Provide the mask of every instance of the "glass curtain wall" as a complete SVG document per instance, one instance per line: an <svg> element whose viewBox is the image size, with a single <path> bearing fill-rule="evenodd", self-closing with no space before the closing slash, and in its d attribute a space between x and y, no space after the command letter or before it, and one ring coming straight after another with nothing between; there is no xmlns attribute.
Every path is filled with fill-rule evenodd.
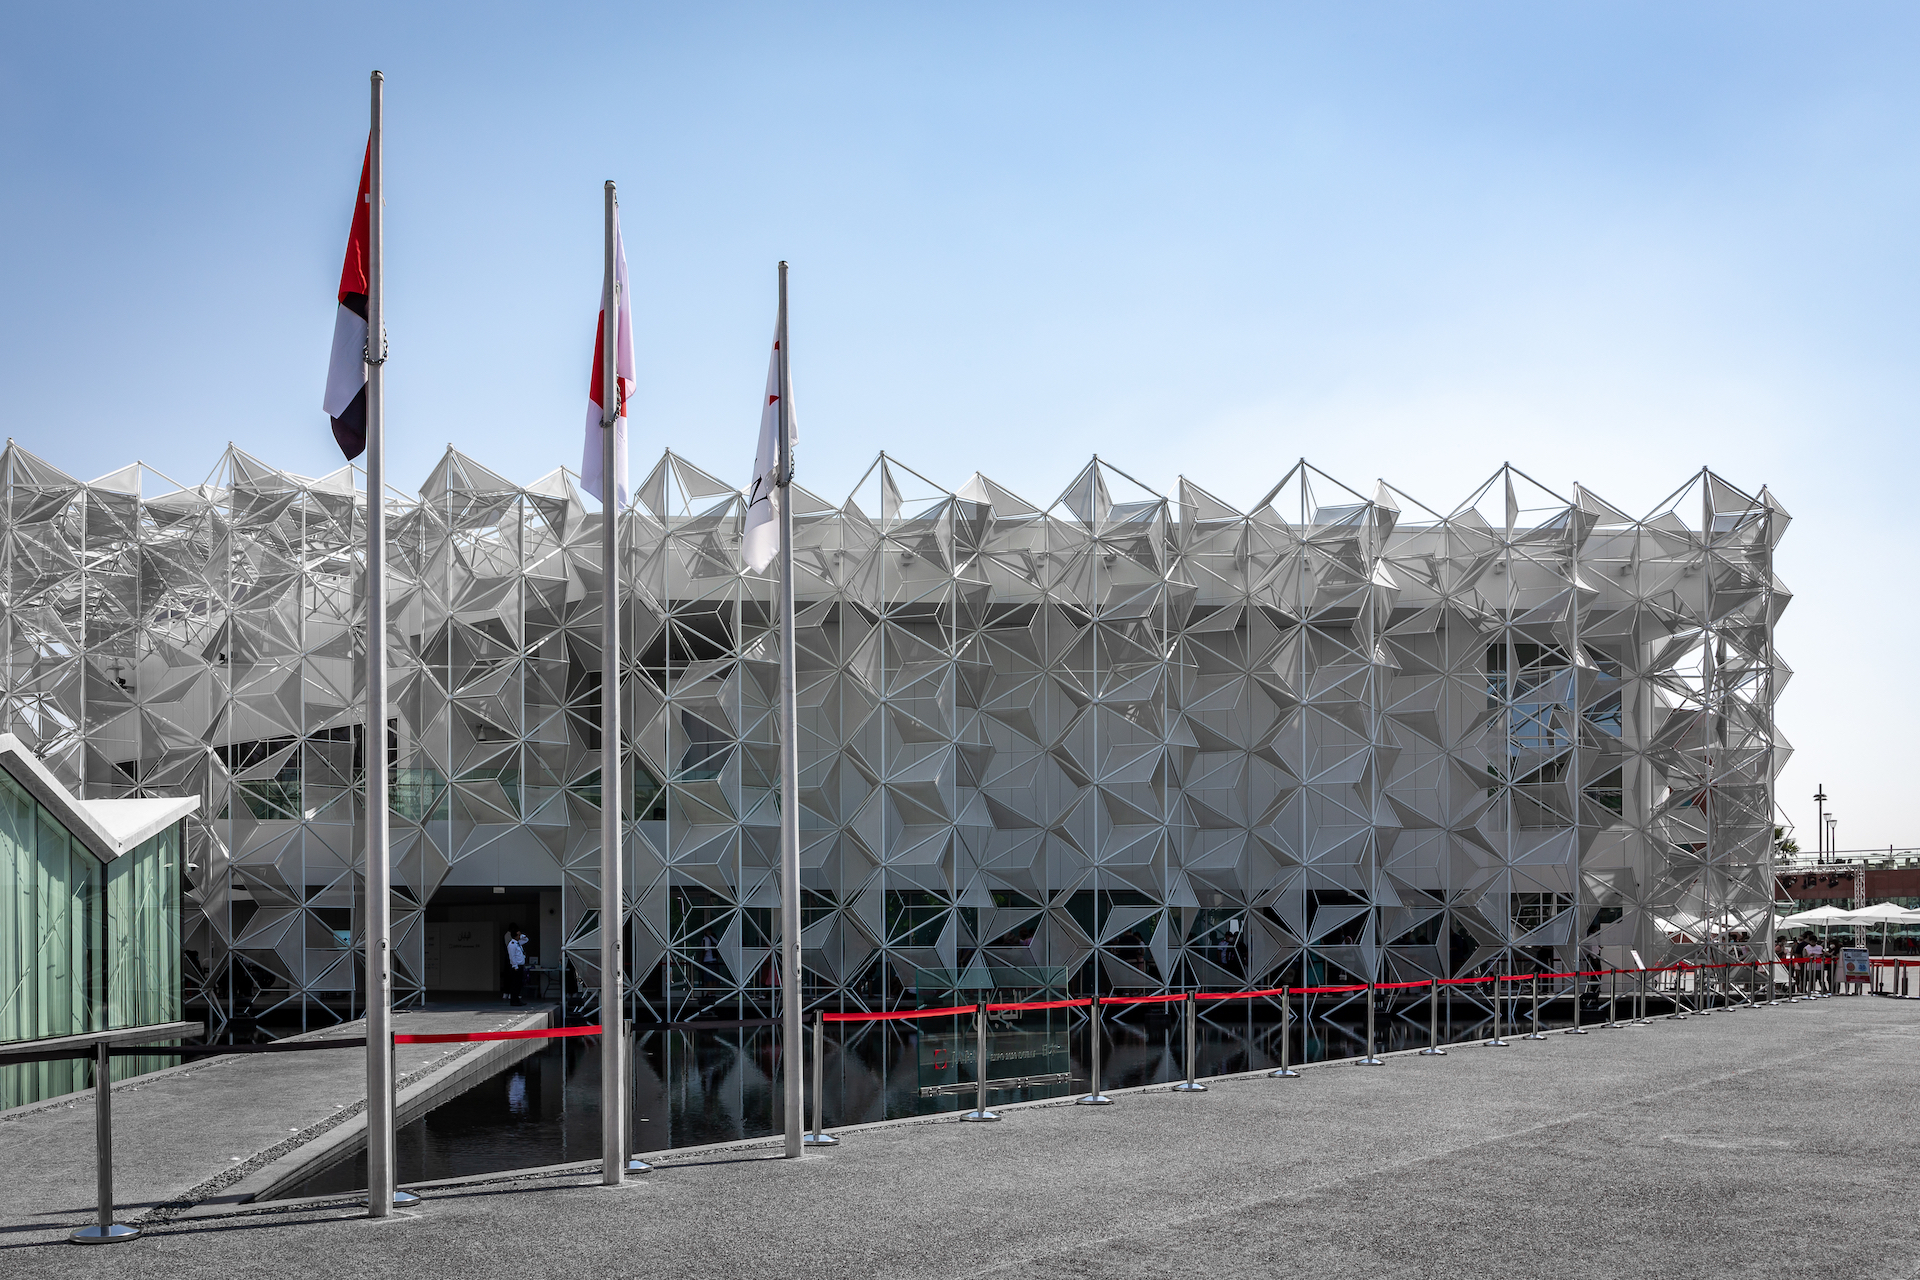
<svg viewBox="0 0 1920 1280"><path fill-rule="evenodd" d="M105 866L11 778L0 772L0 1044L180 1019L180 831L177 823ZM90 1087L92 1066L86 1059L0 1066L0 1110ZM171 1058L116 1059L114 1078L123 1078L167 1064Z"/></svg>
<svg viewBox="0 0 1920 1280"><path fill-rule="evenodd" d="M101 947L103 867L45 809L10 778L0 772L0 876L7 890L0 902L0 1042L69 1035L103 1028ZM87 1087L91 1071L82 1059L0 1067L0 1109Z"/></svg>

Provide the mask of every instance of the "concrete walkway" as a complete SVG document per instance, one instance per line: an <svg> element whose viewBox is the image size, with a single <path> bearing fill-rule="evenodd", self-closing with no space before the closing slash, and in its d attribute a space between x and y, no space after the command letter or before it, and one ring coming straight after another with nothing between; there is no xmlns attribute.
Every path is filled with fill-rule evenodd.
<svg viewBox="0 0 1920 1280"><path fill-rule="evenodd" d="M1298 1080L1219 1079L1206 1094L1135 1091L1102 1110L1049 1103L1007 1108L997 1126L928 1119L848 1130L840 1148L792 1163L770 1158L766 1142L671 1153L630 1186L606 1190L575 1170L440 1184L417 1211L376 1222L331 1201L178 1217L131 1244L89 1250L0 1235L0 1275L173 1277L253 1274L436 1277L651 1275L728 1278L776 1273L878 1278L980 1276L1025 1280L1263 1277L1722 1277L1767 1274L1911 1278L1920 1275L1920 1223L1877 1190L1920 1164L1920 1008L1906 1001L1838 999L1490 1048L1461 1045L1439 1060L1397 1055L1384 1066L1318 1065ZM15 1185L37 1185L39 1162L15 1163Z"/></svg>
<svg viewBox="0 0 1920 1280"><path fill-rule="evenodd" d="M178 1209L207 1202L233 1204L358 1149L365 1143L364 1049L214 1057L130 1079L113 1087L116 1184L122 1222L162 1205ZM90 1091L0 1113L0 1168L10 1172L0 1203L0 1246L63 1239L67 1231L90 1222L95 1195L94 1098ZM545 1042L401 1046L399 1053L401 1116L417 1114ZM395 1030L402 1035L501 1030L550 1025L554 1005L495 1005L395 1015ZM289 1040L326 1039L364 1035L364 1022L352 1022Z"/></svg>

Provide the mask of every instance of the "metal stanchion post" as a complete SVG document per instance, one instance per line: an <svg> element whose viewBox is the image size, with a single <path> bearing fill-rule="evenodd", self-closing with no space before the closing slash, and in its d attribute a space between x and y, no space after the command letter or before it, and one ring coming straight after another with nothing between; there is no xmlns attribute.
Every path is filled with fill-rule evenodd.
<svg viewBox="0 0 1920 1280"><path fill-rule="evenodd" d="M1689 973L1698 974L1698 969L1675 971L1674 985L1672 999L1673 1007L1670 1013L1666 1016L1668 1020L1686 1020L1689 1014L1682 999L1682 975Z"/></svg>
<svg viewBox="0 0 1920 1280"><path fill-rule="evenodd" d="M1713 975L1715 970L1711 964L1695 967L1694 994L1694 1011L1699 1017L1712 1017L1715 991Z"/></svg>
<svg viewBox="0 0 1920 1280"><path fill-rule="evenodd" d="M987 1002L983 1001L977 1005L976 1062L977 1088L975 1109L961 1117L962 1121L977 1122L996 1122L1001 1118L988 1110L986 1104L989 1067L988 1054Z"/></svg>
<svg viewBox="0 0 1920 1280"><path fill-rule="evenodd" d="M1503 996L1503 976L1496 973L1492 979L1493 1038L1486 1042L1486 1047L1508 1047L1508 1042L1502 1038L1502 1027L1501 1004Z"/></svg>
<svg viewBox="0 0 1920 1280"><path fill-rule="evenodd" d="M838 1145L839 1139L823 1132L824 1082L824 1012L817 1009L813 1040L813 1131L803 1137L803 1146L824 1148Z"/></svg>
<svg viewBox="0 0 1920 1280"><path fill-rule="evenodd" d="M1197 1002L1194 993L1189 991L1184 1002L1185 1012L1184 1030L1185 1034L1186 1080L1172 1087L1174 1092L1206 1092L1208 1087L1196 1082L1195 1075Z"/></svg>
<svg viewBox="0 0 1920 1280"><path fill-rule="evenodd" d="M1647 970L1643 967L1638 970L1637 1009L1638 1015L1630 1025L1639 1026L1652 1025L1653 1019L1647 1016Z"/></svg>
<svg viewBox="0 0 1920 1280"><path fill-rule="evenodd" d="M1603 1024L1603 1029L1619 1029L1622 1025L1617 1018L1618 986L1619 969L1609 969L1608 974L1609 983L1608 1006L1608 1020Z"/></svg>
<svg viewBox="0 0 1920 1280"><path fill-rule="evenodd" d="M1540 1028L1540 1016L1539 975L1537 969L1530 979L1531 1009L1531 1033L1521 1038L1528 1040L1543 1040L1547 1038Z"/></svg>
<svg viewBox="0 0 1920 1280"><path fill-rule="evenodd" d="M398 1061L398 1042L390 1042L389 1073L388 1077L395 1095L395 1101L391 1114L398 1116L398 1095L402 1084ZM396 1172L392 1203L396 1207L410 1207L419 1203L421 1199L418 1195L398 1188Z"/></svg>
<svg viewBox="0 0 1920 1280"><path fill-rule="evenodd" d="M1377 1044L1375 1022L1376 984L1371 980L1367 987L1366 1054L1355 1065L1385 1065L1375 1052Z"/></svg>
<svg viewBox="0 0 1920 1280"><path fill-rule="evenodd" d="M97 1220L95 1225L73 1231L69 1238L72 1242L82 1244L99 1244L133 1240L142 1234L140 1228L114 1223L113 1153L111 1125L111 1078L108 1045L103 1041L95 1046L96 1174Z"/></svg>
<svg viewBox="0 0 1920 1280"><path fill-rule="evenodd" d="M1436 978L1429 981L1429 1045L1420 1051L1420 1056L1445 1056L1446 1051L1438 1046L1438 1002L1439 980Z"/></svg>
<svg viewBox="0 0 1920 1280"><path fill-rule="evenodd" d="M1098 1106L1111 1105L1112 1100L1101 1092L1101 1038L1100 1001L1097 995L1090 998L1088 1028L1089 1046L1090 1092L1076 1100L1077 1105L1089 1105Z"/></svg>
<svg viewBox="0 0 1920 1280"><path fill-rule="evenodd" d="M633 1137L636 1120L630 1096L629 1105L624 1109L625 1131L625 1171L629 1173L643 1173L652 1171L654 1167L637 1157ZM622 1073L627 1080L634 1079L631 1064L637 1051L638 1028L632 1019L622 1018L623 1048L628 1069Z"/></svg>
<svg viewBox="0 0 1920 1280"><path fill-rule="evenodd" d="M1583 997L1582 987L1583 975L1576 959L1576 968L1572 973L1571 990L1572 1006L1572 1026L1563 1033L1569 1035L1585 1035L1590 1033L1581 1026L1582 1001Z"/></svg>
<svg viewBox="0 0 1920 1280"><path fill-rule="evenodd" d="M1268 1073L1269 1078L1296 1078L1301 1074L1289 1066L1292 1015L1291 1010L1291 991L1282 987L1282 1014L1280 1034L1280 1063L1279 1068Z"/></svg>

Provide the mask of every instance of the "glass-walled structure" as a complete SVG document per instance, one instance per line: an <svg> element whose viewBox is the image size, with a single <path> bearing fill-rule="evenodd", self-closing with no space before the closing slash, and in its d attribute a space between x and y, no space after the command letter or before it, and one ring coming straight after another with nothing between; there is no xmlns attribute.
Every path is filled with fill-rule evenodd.
<svg viewBox="0 0 1920 1280"><path fill-rule="evenodd" d="M809 1002L885 1006L1043 971L1072 991L1229 987L1463 973L1601 949L1609 961L1682 955L1672 924L1764 935L1771 896L1772 777L1786 755L1772 712L1787 673L1771 641L1789 594L1772 571L1787 512L1705 470L1638 517L1579 487L1560 495L1505 467L1456 506L1428 507L1387 483L1357 491L1300 464L1243 511L1187 480L1163 495L1096 461L1051 500L1029 501L981 475L947 491L884 455L843 503L796 494L805 976ZM190 824L186 984L210 1012L343 1018L356 1012L362 742L358 663L364 503L356 470L306 479L231 449L205 483L182 488L138 466L82 483L14 446L4 454L6 722L88 795L199 795L207 818ZM518 485L451 450L416 496L387 495L392 556L391 714L396 996L419 1000L453 964L427 942L434 911L499 892L538 904L540 949L591 989L598 950L599 524L566 472ZM771 1008L777 865L774 585L740 560L743 501L735 487L667 454L640 483L621 527L629 949L640 999L655 1015Z"/></svg>
<svg viewBox="0 0 1920 1280"><path fill-rule="evenodd" d="M0 1044L181 1020L182 819L197 800L117 800L92 803L76 800L23 751L12 736L0 736ZM77 1059L0 1067L0 1110L90 1086L92 1063ZM152 1069L146 1058L116 1058L116 1079Z"/></svg>

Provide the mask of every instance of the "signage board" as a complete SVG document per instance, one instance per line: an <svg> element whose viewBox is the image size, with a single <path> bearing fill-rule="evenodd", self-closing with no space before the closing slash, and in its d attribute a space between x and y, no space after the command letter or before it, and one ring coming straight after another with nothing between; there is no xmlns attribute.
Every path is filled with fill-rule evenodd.
<svg viewBox="0 0 1920 1280"><path fill-rule="evenodd" d="M1845 982L1858 982L1865 983L1871 981L1871 963L1868 949L1863 947L1842 947L1840 951L1841 980Z"/></svg>
<svg viewBox="0 0 1920 1280"><path fill-rule="evenodd" d="M990 1090L1012 1090L1066 1082L1070 1077L1068 1038L1064 1029L1040 1031L1008 1030L992 1027L988 1039L988 1086ZM971 1093L977 1086L977 1037L971 1029L955 1033L922 1033L919 1037L919 1096Z"/></svg>

